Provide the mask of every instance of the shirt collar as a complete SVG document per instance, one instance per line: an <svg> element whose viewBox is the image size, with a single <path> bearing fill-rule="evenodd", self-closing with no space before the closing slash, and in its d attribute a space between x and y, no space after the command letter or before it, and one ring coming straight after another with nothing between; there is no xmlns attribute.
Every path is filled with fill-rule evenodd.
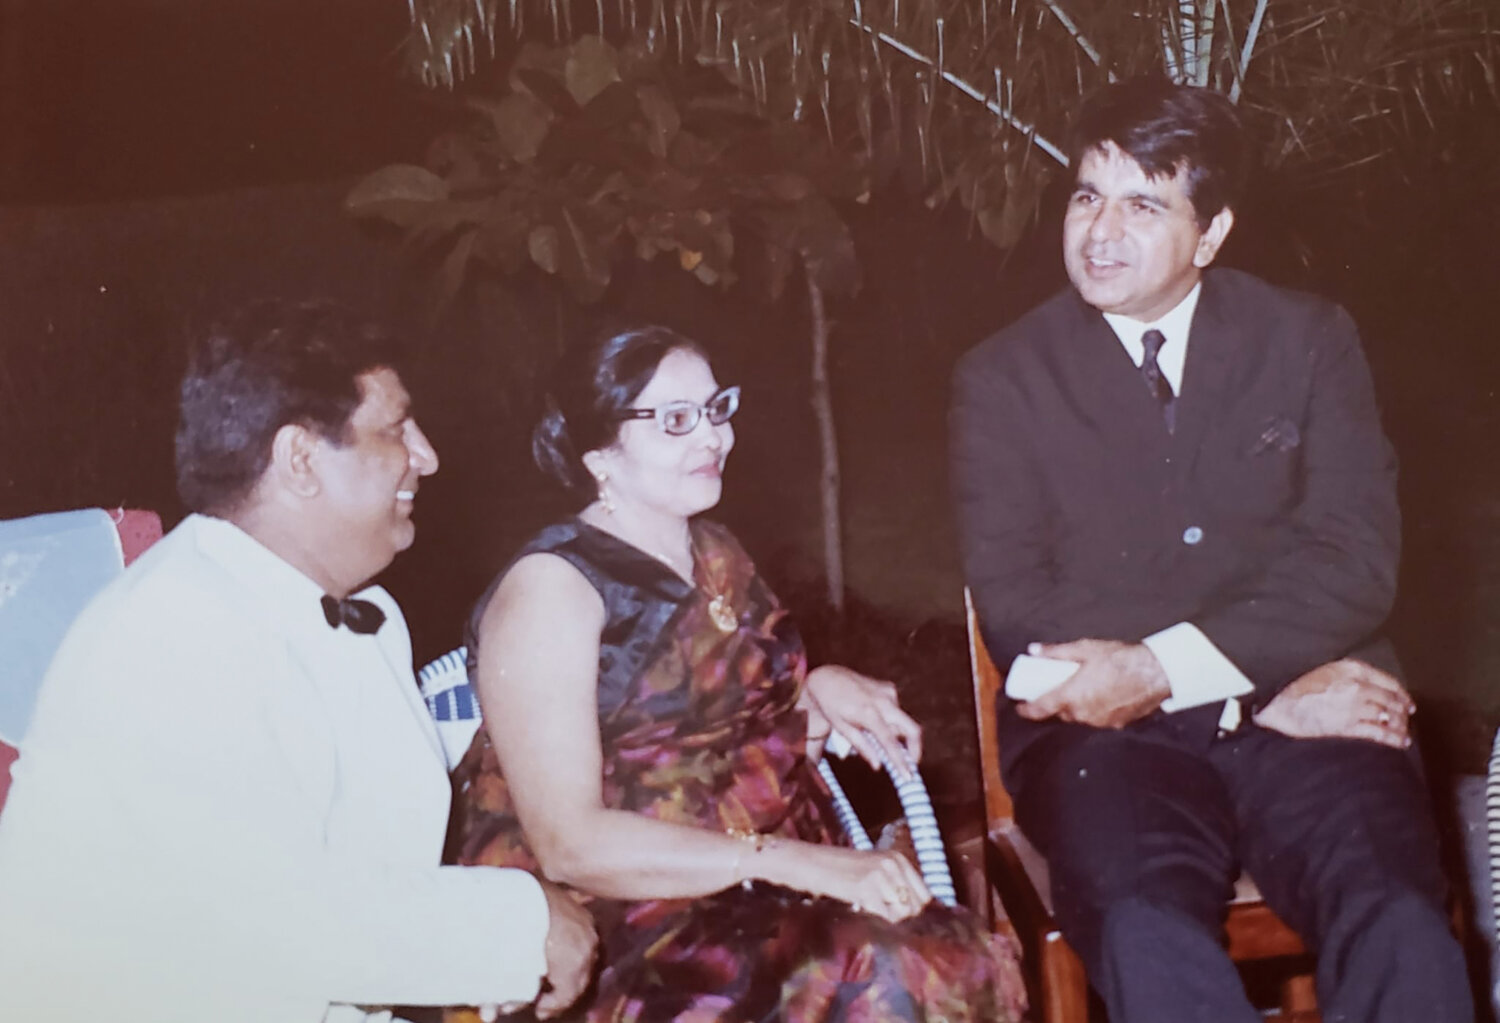
<svg viewBox="0 0 1500 1023"><path fill-rule="evenodd" d="M1158 363L1164 376L1171 385L1174 393L1180 395L1191 323L1202 289L1201 278L1183 299L1171 310L1153 322L1144 322L1121 314L1103 313L1104 318L1116 335L1134 364L1139 368L1144 357L1144 348L1140 338L1148 329L1160 330L1165 339L1158 355Z"/></svg>

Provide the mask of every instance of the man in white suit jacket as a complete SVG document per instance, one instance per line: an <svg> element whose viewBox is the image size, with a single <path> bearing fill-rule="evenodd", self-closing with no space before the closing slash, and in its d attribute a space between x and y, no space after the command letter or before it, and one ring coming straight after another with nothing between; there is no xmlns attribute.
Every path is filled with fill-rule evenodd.
<svg viewBox="0 0 1500 1023"><path fill-rule="evenodd" d="M588 981L596 942L589 916L565 894L521 871L438 866L448 816L449 786L440 744L412 677L410 641L398 607L383 589L365 584L414 540L412 511L419 480L437 470L437 455L413 419L389 338L336 306L261 304L217 328L198 346L184 383L177 443L178 486L186 504L198 510L104 591L75 623L47 674L0 827L0 1019L291 1023L379 1018L392 1005L483 1005L511 1008L536 999L544 1017L567 1007Z"/></svg>

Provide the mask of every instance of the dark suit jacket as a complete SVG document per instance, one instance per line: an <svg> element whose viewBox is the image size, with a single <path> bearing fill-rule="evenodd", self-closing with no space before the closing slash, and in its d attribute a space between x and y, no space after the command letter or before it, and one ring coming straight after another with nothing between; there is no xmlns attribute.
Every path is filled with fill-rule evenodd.
<svg viewBox="0 0 1500 1023"><path fill-rule="evenodd" d="M1399 543L1395 458L1384 435L1356 329L1345 312L1324 300L1278 288L1239 271L1209 270L1194 316L1174 434L1167 433L1158 404L1101 314L1068 289L966 354L956 368L951 416L952 470L964 567L990 650L1002 668L1029 642L1100 638L1133 642L1179 621L1191 621L1256 684L1255 706L1306 670L1354 651L1389 668L1394 662L1372 647L1394 599ZM1159 713L1133 727L1170 728L1206 743L1211 740L1220 704L1168 716ZM1007 765L1046 727L1023 720L1002 700L1001 743Z"/></svg>

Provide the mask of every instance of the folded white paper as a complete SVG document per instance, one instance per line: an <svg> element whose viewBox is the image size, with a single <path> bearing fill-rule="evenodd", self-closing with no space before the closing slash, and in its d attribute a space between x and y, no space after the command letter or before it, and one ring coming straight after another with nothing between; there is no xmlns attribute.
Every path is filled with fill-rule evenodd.
<svg viewBox="0 0 1500 1023"><path fill-rule="evenodd" d="M1006 676L1005 691L1007 696L1018 701L1029 701L1038 698L1068 679L1077 671L1079 664L1074 661L1020 654L1013 661Z"/></svg>

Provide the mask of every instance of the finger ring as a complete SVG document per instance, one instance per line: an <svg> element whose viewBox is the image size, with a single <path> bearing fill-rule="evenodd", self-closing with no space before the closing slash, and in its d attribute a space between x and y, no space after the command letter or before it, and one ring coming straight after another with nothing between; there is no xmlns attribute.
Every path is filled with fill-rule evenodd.
<svg viewBox="0 0 1500 1023"><path fill-rule="evenodd" d="M1381 711L1378 716L1378 720L1381 725L1388 725L1391 721L1391 717L1388 712Z"/></svg>
<svg viewBox="0 0 1500 1023"><path fill-rule="evenodd" d="M853 902L851 905L852 910L857 913L863 912L862 904L858 902Z"/></svg>

